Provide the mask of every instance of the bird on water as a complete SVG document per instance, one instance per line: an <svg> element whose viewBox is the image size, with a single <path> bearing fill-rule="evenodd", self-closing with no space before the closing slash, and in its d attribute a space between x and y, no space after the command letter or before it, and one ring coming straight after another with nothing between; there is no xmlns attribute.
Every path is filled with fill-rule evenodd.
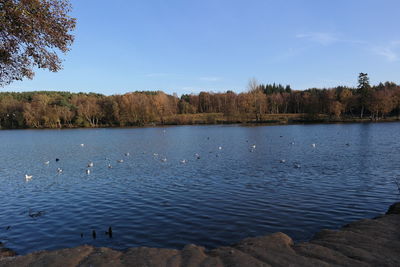
<svg viewBox="0 0 400 267"><path fill-rule="evenodd" d="M112 238L113 232L112 233L112 228L113 227L109 226L108 231L105 232L105 234L109 236L111 238Z"/></svg>

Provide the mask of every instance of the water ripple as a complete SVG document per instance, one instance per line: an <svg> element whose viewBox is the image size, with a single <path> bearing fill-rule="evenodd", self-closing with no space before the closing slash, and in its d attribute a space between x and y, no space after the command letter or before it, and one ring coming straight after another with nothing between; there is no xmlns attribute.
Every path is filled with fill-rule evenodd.
<svg viewBox="0 0 400 267"><path fill-rule="evenodd" d="M245 237L283 231L298 241L308 240L318 229L335 228L360 218L376 216L384 211L390 203L398 199L398 192L393 180L400 172L399 141L396 137L400 127L399 123L379 123L381 124L308 125L257 127L224 126L168 127L164 133L161 128L121 129L47 130L0 131L0 154L3 160L0 169L0 197L5 200L0 209L0 240L21 254L35 250L63 248L86 244L124 249L131 246L144 246L181 248L188 243L195 243L209 248L234 243ZM105 233L109 226L113 227L113 239L109 238ZM32 181L25 181L25 173L33 176ZM96 240L91 236L94 229L97 233ZM63 173L57 173L57 168L63 168ZM256 144L256 149L249 149L252 144ZM93 167L87 167L88 162L93 162Z"/></svg>

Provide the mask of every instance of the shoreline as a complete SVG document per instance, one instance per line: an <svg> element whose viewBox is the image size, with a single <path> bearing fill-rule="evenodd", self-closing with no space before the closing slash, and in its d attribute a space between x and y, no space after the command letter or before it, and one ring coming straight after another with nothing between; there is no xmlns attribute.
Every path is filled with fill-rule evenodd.
<svg viewBox="0 0 400 267"><path fill-rule="evenodd" d="M309 125L350 124L391 123L400 122L400 118L394 117L382 118L378 120L375 120L368 118L361 119L356 117L353 118L339 119L324 118L320 119L311 119L303 115L298 115L295 119L283 116L285 119L276 119L257 121L240 121L218 120L213 122L201 121L196 121L188 123L178 123L170 122L162 123L156 122L139 125L120 126L112 125L99 125L95 127L87 127L75 126L56 128L45 127L39 128L4 128L0 127L0 131L3 130L61 130L84 129L125 129L148 128L170 127L175 126L225 126L229 125L246 126L274 126L297 125ZM279 116L279 113L274 115Z"/></svg>
<svg viewBox="0 0 400 267"><path fill-rule="evenodd" d="M340 230L321 230L308 242L295 243L289 236L280 232L268 235L244 239L236 244L221 247L207 251L204 247L188 244L182 250L140 247L132 248L122 251L101 247L94 247L86 245L70 248L51 251L39 251L17 257L12 250L4 248L0 242L0 266L335 266L400 266L400 201L390 206L386 213L372 219L362 219L343 226Z"/></svg>

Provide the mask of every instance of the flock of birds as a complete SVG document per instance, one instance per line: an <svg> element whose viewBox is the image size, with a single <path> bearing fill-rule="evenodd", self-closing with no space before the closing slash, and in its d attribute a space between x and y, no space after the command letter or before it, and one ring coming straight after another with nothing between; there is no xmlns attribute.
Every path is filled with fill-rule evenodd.
<svg viewBox="0 0 400 267"><path fill-rule="evenodd" d="M33 218L39 217L46 213L43 211L33 212L29 209L29 216ZM162 162L167 162L167 158L158 154L159 153L153 153L153 158ZM89 161L86 167L87 167L85 171L87 175L91 174L91 170L95 165L93 161ZM113 232L111 226L103 233L110 238L114 237L113 236ZM256 144L253 144L248 147L248 152L255 152L256 148L257 148ZM25 174L25 181L27 182L32 181L33 175ZM188 159L182 159L179 161L182 165L188 163ZM91 235L93 239L96 239L97 233L93 229ZM195 159L200 160L201 158L199 154L195 152L194 157ZM301 168L301 165L298 163L294 163L293 166L295 168ZM64 171L60 168L57 168L57 173L60 174ZM129 157L131 153L128 152L124 153L124 157ZM115 161L118 163L123 163L124 161L123 159L119 159ZM280 159L279 162L282 163L286 163L286 159ZM223 150L223 146L218 146L217 149L219 151ZM45 161L43 165L49 165L51 161ZM109 162L107 166L110 169L114 167ZM317 144L313 143L311 145L312 148L316 148ZM80 146L85 148L85 144L81 143ZM83 238L85 234L80 233L81 238ZM291 141L290 145L294 145L296 143ZM57 157L55 160L57 162L61 160ZM218 153L216 155L218 158ZM350 144L345 144L348 145Z"/></svg>
<svg viewBox="0 0 400 267"><path fill-rule="evenodd" d="M85 171L88 176L91 172L91 169L94 165L93 161L89 161L87 165L86 171ZM158 159L162 162L167 162L167 158L165 157L160 157L159 159L159 154L157 153L153 153L153 158ZM33 175L31 175L25 174L25 181L28 182L32 180ZM256 148L256 144L252 144L249 148L249 152L254 152ZM179 161L182 165L188 163L188 159L183 159ZM301 168L301 165L298 163L294 163L293 166L295 168ZM197 153L194 154L195 158L199 160L201 158L199 154ZM60 173L59 174L63 172L63 168L57 168L57 173ZM123 159L119 159L115 162L119 163L123 163L124 161ZM114 168L113 167L113 166L110 163L106 166L110 169ZM282 159L278 162L282 163L286 163L286 159ZM312 142L311 146L312 148L316 148L316 144ZM44 164L49 166L50 162L51 161L45 161ZM129 151L124 154L127 157L131 156L130 155ZM218 146L218 150L222 150L223 148L222 146ZM57 158L55 160L56 162L61 161L59 160L61 159ZM82 143L80 146L83 147L86 145ZM289 144L293 145L296 143L292 142ZM349 146L349 143L345 145ZM215 155L218 157L218 154Z"/></svg>

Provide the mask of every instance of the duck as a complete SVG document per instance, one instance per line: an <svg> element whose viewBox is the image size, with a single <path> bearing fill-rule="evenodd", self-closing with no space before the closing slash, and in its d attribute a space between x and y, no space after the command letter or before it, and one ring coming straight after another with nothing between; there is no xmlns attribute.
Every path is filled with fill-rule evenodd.
<svg viewBox="0 0 400 267"><path fill-rule="evenodd" d="M57 168L57 172L60 173L64 172L63 171L61 168Z"/></svg>
<svg viewBox="0 0 400 267"><path fill-rule="evenodd" d="M30 210L29 208L28 215L33 218L39 217L45 214L45 211L32 212L31 208Z"/></svg>
<svg viewBox="0 0 400 267"><path fill-rule="evenodd" d="M88 167L93 167L94 165L94 163L93 162L89 162L88 165Z"/></svg>
<svg viewBox="0 0 400 267"><path fill-rule="evenodd" d="M110 164L108 164L108 168L112 169L110 168L112 168L112 165Z"/></svg>
<svg viewBox="0 0 400 267"><path fill-rule="evenodd" d="M179 162L183 164L187 163L187 161L188 160L184 159Z"/></svg>
<svg viewBox="0 0 400 267"><path fill-rule="evenodd" d="M301 165L296 163L295 165L294 163L294 168L301 168Z"/></svg>
<svg viewBox="0 0 400 267"><path fill-rule="evenodd" d="M130 154L131 153L127 152L126 151L125 156L130 156Z"/></svg>
<svg viewBox="0 0 400 267"><path fill-rule="evenodd" d="M82 147L86 146L82 143L82 144L79 145Z"/></svg>
<svg viewBox="0 0 400 267"><path fill-rule="evenodd" d="M87 169L86 172L86 174L90 174L90 169Z"/></svg>
<svg viewBox="0 0 400 267"><path fill-rule="evenodd" d="M256 145L254 144L250 147L253 149L257 148L256 147Z"/></svg>
<svg viewBox="0 0 400 267"><path fill-rule="evenodd" d="M122 163L125 162L121 159L117 160L118 163Z"/></svg>
<svg viewBox="0 0 400 267"><path fill-rule="evenodd" d="M314 143L310 145L314 148L316 147L316 144Z"/></svg>
<svg viewBox="0 0 400 267"><path fill-rule="evenodd" d="M31 180L33 176L31 175L29 175L25 174L25 179L26 181L30 181Z"/></svg>
<svg viewBox="0 0 400 267"><path fill-rule="evenodd" d="M280 162L281 163L285 163L287 161L285 159L281 159Z"/></svg>
<svg viewBox="0 0 400 267"><path fill-rule="evenodd" d="M50 161L45 161L44 163L45 165L49 165Z"/></svg>
<svg viewBox="0 0 400 267"><path fill-rule="evenodd" d="M167 160L167 158L165 157L161 159L162 162L166 162Z"/></svg>

